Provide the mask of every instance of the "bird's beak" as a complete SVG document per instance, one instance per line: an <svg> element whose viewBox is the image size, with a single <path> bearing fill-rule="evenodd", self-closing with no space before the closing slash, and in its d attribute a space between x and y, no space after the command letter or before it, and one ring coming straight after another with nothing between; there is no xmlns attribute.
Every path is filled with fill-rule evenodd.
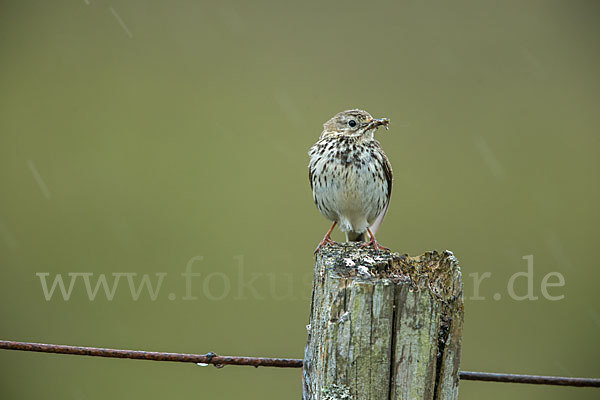
<svg viewBox="0 0 600 400"><path fill-rule="evenodd" d="M386 129L389 129L389 125L388 127L390 120L387 118L381 118L379 119L373 119L369 122L368 129L371 129L376 128L383 125Z"/></svg>

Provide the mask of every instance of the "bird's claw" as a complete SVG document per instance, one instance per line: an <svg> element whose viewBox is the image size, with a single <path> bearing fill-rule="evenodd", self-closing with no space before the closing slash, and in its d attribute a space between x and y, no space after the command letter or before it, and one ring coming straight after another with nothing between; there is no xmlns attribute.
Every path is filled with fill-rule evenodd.
<svg viewBox="0 0 600 400"><path fill-rule="evenodd" d="M373 238L370 240L360 245L361 248L366 247L372 246L376 251L382 251L380 250L389 251L391 250L381 245Z"/></svg>
<svg viewBox="0 0 600 400"><path fill-rule="evenodd" d="M338 245L339 243L332 240L329 236L325 236L322 241L321 241L317 247L314 252L315 255L318 254L322 247L323 247L327 244Z"/></svg>

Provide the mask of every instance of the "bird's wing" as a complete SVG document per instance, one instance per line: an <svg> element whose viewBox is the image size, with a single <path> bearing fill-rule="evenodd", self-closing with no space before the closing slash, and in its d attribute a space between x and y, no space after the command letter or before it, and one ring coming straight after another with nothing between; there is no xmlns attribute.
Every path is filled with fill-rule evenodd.
<svg viewBox="0 0 600 400"><path fill-rule="evenodd" d="M387 186L387 196L386 203L382 211L378 216L374 222L370 227L373 234L375 234L381 225L386 213L390 202L392 190L392 186L393 176L392 168L388 158L378 142L376 142L376 150L380 153L382 160L382 165Z"/></svg>
<svg viewBox="0 0 600 400"><path fill-rule="evenodd" d="M308 154L310 159L308 167L308 176L311 187L312 190L313 188L313 182L314 176L316 169L316 165L318 161L318 157L315 157L315 155L318 151L320 147L318 147L322 145L318 142L310 148Z"/></svg>
<svg viewBox="0 0 600 400"><path fill-rule="evenodd" d="M313 188L313 177L315 172L313 159L312 157L313 149L311 148L309 152L309 156L311 156L310 161L308 167L308 176L311 188L312 190Z"/></svg>

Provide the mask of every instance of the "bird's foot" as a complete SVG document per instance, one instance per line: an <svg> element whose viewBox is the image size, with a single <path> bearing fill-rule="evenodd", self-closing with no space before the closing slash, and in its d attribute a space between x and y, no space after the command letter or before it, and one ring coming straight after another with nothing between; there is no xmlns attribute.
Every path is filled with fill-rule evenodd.
<svg viewBox="0 0 600 400"><path fill-rule="evenodd" d="M321 249L321 248L328 244L336 245L340 244L339 243L332 240L329 236L330 235L326 235L316 248L314 252L315 256Z"/></svg>
<svg viewBox="0 0 600 400"><path fill-rule="evenodd" d="M360 245L361 248L366 247L372 246L376 251L382 251L380 250L389 251L391 250L379 244L375 238L373 236L369 241L364 243Z"/></svg>

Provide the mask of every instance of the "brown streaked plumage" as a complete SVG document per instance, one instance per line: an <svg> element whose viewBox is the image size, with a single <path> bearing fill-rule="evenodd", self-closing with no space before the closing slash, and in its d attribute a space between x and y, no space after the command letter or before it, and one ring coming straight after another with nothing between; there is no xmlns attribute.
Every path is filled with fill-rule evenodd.
<svg viewBox="0 0 600 400"><path fill-rule="evenodd" d="M309 149L309 178L315 203L322 214L334 223L317 248L316 253L324 244L333 243L330 237L332 231L337 224L346 234L346 241L366 241L365 245L371 245L377 249L385 249L376 241L375 234L382 222L389 204L392 190L392 167L379 142L374 139L374 133L379 126L388 127L389 122L387 118L375 119L366 111L355 109L338 113L324 124L324 129L318 141ZM369 241L365 240L368 233Z"/></svg>

